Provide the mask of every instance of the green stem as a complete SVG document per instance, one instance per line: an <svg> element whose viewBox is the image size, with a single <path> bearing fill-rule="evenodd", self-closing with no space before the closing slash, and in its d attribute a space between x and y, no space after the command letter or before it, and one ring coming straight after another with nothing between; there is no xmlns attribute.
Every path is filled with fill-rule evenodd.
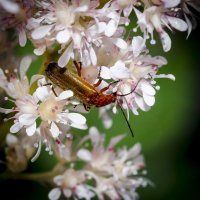
<svg viewBox="0 0 200 200"><path fill-rule="evenodd" d="M5 173L0 174L0 180L12 179L23 180L28 180L40 182L52 182L53 177L54 177L64 172L64 166L60 163L58 163L51 171L47 172L31 173L17 174L5 172Z"/></svg>

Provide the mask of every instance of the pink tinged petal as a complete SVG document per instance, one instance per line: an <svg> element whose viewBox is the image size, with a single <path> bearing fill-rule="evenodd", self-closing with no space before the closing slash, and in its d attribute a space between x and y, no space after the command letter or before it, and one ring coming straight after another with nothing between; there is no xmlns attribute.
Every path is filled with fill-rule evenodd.
<svg viewBox="0 0 200 200"><path fill-rule="evenodd" d="M112 148L123 139L127 136L124 134L125 135L120 135L116 137L112 138L108 146L108 150L110 148Z"/></svg>
<svg viewBox="0 0 200 200"><path fill-rule="evenodd" d="M74 32L72 36L72 37L74 44L74 48L79 49L81 48L81 44L82 38L81 34L78 32Z"/></svg>
<svg viewBox="0 0 200 200"><path fill-rule="evenodd" d="M188 31L186 32L188 32L187 37L188 38L192 30L192 24L188 17L184 14L185 19L188 27Z"/></svg>
<svg viewBox="0 0 200 200"><path fill-rule="evenodd" d="M150 95L152 95L152 96L156 94L156 92L154 88L149 84L147 83L143 83L142 85L141 83L141 88L143 93Z"/></svg>
<svg viewBox="0 0 200 200"><path fill-rule="evenodd" d="M86 118L82 115L78 113L69 113L68 116L69 120L70 120L75 123L77 124L81 124L81 125L86 123Z"/></svg>
<svg viewBox="0 0 200 200"><path fill-rule="evenodd" d="M30 136L34 135L34 134L36 131L36 122L34 123L30 126L26 128L26 132L28 136Z"/></svg>
<svg viewBox="0 0 200 200"><path fill-rule="evenodd" d="M32 114L23 114L19 116L19 122L23 125L27 126L32 125L35 121L37 117L36 117Z"/></svg>
<svg viewBox="0 0 200 200"><path fill-rule="evenodd" d="M133 8L133 6L131 5L129 6L127 6L123 11L124 16L127 17L129 16Z"/></svg>
<svg viewBox="0 0 200 200"><path fill-rule="evenodd" d="M107 27L105 31L105 35L108 37L111 37L116 31L118 26L118 22L116 20L112 19L108 22Z"/></svg>
<svg viewBox="0 0 200 200"><path fill-rule="evenodd" d="M111 40L118 48L122 49L126 49L127 48L127 44L123 39L119 38L112 38Z"/></svg>
<svg viewBox="0 0 200 200"><path fill-rule="evenodd" d="M38 87L35 93L34 93L39 100L42 101L43 101L48 98L50 94L48 88L45 86L41 86L43 87Z"/></svg>
<svg viewBox="0 0 200 200"><path fill-rule="evenodd" d="M77 153L78 158L87 162L90 162L92 160L92 156L90 151L86 149L80 149Z"/></svg>
<svg viewBox="0 0 200 200"><path fill-rule="evenodd" d="M51 124L50 131L53 137L56 138L59 136L60 132L58 127L53 121Z"/></svg>
<svg viewBox="0 0 200 200"><path fill-rule="evenodd" d="M171 26L176 29L180 31L186 31L188 28L188 26L186 22L181 19L174 17L172 17L168 16L167 18Z"/></svg>
<svg viewBox="0 0 200 200"><path fill-rule="evenodd" d="M175 77L173 74L161 74L153 76L156 78L167 78L173 80L174 82L176 78Z"/></svg>
<svg viewBox="0 0 200 200"><path fill-rule="evenodd" d="M142 12L141 12L137 9L134 7L133 8L138 19L141 19L143 16Z"/></svg>
<svg viewBox="0 0 200 200"><path fill-rule="evenodd" d="M91 127L89 130L89 135L93 145L94 147L96 143L96 145L100 142L101 138L101 134L100 136L98 129L95 127Z"/></svg>
<svg viewBox="0 0 200 200"><path fill-rule="evenodd" d="M9 109L1 108L0 106L0 112L3 113L7 114L13 112L13 109Z"/></svg>
<svg viewBox="0 0 200 200"><path fill-rule="evenodd" d="M143 96L145 103L149 106L153 106L155 103L155 97L154 96L150 96L150 95L144 93Z"/></svg>
<svg viewBox="0 0 200 200"><path fill-rule="evenodd" d="M67 30L69 29L64 29L66 30L61 31L60 30L56 36L56 40L59 41L57 42L61 44L66 43L70 40L71 36L71 33Z"/></svg>
<svg viewBox="0 0 200 200"><path fill-rule="evenodd" d="M17 143L18 141L18 139L15 135L11 134L7 134L6 139L6 144L9 146Z"/></svg>
<svg viewBox="0 0 200 200"><path fill-rule="evenodd" d="M88 126L85 124L83 124L71 123L70 126L78 129L84 130L88 129Z"/></svg>
<svg viewBox="0 0 200 200"><path fill-rule="evenodd" d="M32 60L31 56L26 56L24 57L23 57L20 63L20 68L19 66L20 70L20 78L23 79L24 79L24 78L26 75L26 73L32 61Z"/></svg>
<svg viewBox="0 0 200 200"><path fill-rule="evenodd" d="M11 126L10 131L12 133L16 133L24 126L18 122L17 122L15 123Z"/></svg>
<svg viewBox="0 0 200 200"><path fill-rule="evenodd" d="M61 92L59 96L58 97L59 100L62 100L67 99L73 96L74 94L71 90L68 90Z"/></svg>
<svg viewBox="0 0 200 200"><path fill-rule="evenodd" d="M46 50L46 46L41 46L41 47L34 49L34 54L38 56L42 55L45 51Z"/></svg>
<svg viewBox="0 0 200 200"><path fill-rule="evenodd" d="M149 107L146 105L142 97L141 97L137 95L135 98L135 100L140 109L144 111L147 111Z"/></svg>
<svg viewBox="0 0 200 200"><path fill-rule="evenodd" d="M55 176L53 179L53 181L57 184L55 185L61 186L64 180L64 176L62 175L57 175L59 176Z"/></svg>
<svg viewBox="0 0 200 200"><path fill-rule="evenodd" d="M94 198L95 194L88 189L83 185L77 185L76 190L76 194L80 200L81 199L91 200L93 196Z"/></svg>
<svg viewBox="0 0 200 200"><path fill-rule="evenodd" d="M136 143L129 151L128 154L128 158L127 159L136 157L138 154L139 156L139 154L141 151L141 144L140 143Z"/></svg>
<svg viewBox="0 0 200 200"><path fill-rule="evenodd" d="M165 8L171 8L177 6L180 2L182 0L161 0L163 3Z"/></svg>
<svg viewBox="0 0 200 200"><path fill-rule="evenodd" d="M164 51L167 52L171 49L171 40L168 34L164 31L163 30L160 34L160 36L163 48Z"/></svg>
<svg viewBox="0 0 200 200"><path fill-rule="evenodd" d="M14 14L18 12L19 12L19 7L17 3L11 2L9 0L5 0L5 1L0 2L1 6L7 11Z"/></svg>
<svg viewBox="0 0 200 200"><path fill-rule="evenodd" d="M138 37L134 37L132 41L132 48L134 56L137 57L142 51L145 47L145 42L144 38L140 37L142 36L136 36Z"/></svg>
<svg viewBox="0 0 200 200"><path fill-rule="evenodd" d="M59 199L61 195L61 191L60 188L55 188L53 189L49 192L48 197L50 200L58 200Z"/></svg>
<svg viewBox="0 0 200 200"><path fill-rule="evenodd" d="M73 51L72 44L70 44L66 49L59 59L58 61L58 65L61 67L67 66L65 65L69 62L70 58L73 58Z"/></svg>
<svg viewBox="0 0 200 200"><path fill-rule="evenodd" d="M110 69L108 67L102 66L101 69L100 77L104 79L111 79L110 73Z"/></svg>
<svg viewBox="0 0 200 200"><path fill-rule="evenodd" d="M75 8L75 12L84 12L88 11L90 4L90 0L80 0L82 1L78 0L79 3L78 4L76 10Z"/></svg>
<svg viewBox="0 0 200 200"><path fill-rule="evenodd" d="M69 189L64 188L63 191L64 196L68 198L71 197L72 193L73 192Z"/></svg>
<svg viewBox="0 0 200 200"><path fill-rule="evenodd" d="M112 75L112 78L115 80L123 79L131 77L130 76L130 72L128 68L126 68L124 63L120 60L116 62L114 66L110 68L110 71Z"/></svg>
<svg viewBox="0 0 200 200"><path fill-rule="evenodd" d="M30 82L30 86L36 81L45 77L42 75L33 75L31 78Z"/></svg>
<svg viewBox="0 0 200 200"><path fill-rule="evenodd" d="M97 64L97 59L96 54L93 48L91 46L89 49L90 57L91 61L94 66Z"/></svg>
<svg viewBox="0 0 200 200"><path fill-rule="evenodd" d="M25 31L25 29L21 29L19 32L19 43L21 47L24 47L26 45L27 39Z"/></svg>
<svg viewBox="0 0 200 200"><path fill-rule="evenodd" d="M37 28L33 31L31 35L33 39L37 40L40 39L44 38L45 36L49 34L51 29L52 29L53 25L45 25L41 26Z"/></svg>

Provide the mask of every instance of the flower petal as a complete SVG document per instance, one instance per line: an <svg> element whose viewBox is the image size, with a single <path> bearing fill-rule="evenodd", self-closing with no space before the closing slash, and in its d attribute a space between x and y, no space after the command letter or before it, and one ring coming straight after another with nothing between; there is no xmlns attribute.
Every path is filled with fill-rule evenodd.
<svg viewBox="0 0 200 200"><path fill-rule="evenodd" d="M20 68L19 66L20 70L20 78L23 79L24 79L24 78L26 75L26 73L32 61L32 60L31 56L26 56L24 57L23 57L20 63Z"/></svg>
<svg viewBox="0 0 200 200"><path fill-rule="evenodd" d="M70 58L73 58L73 51L72 44L70 44L66 49L59 59L58 61L58 65L61 67L67 66L66 65L69 61Z"/></svg>
<svg viewBox="0 0 200 200"><path fill-rule="evenodd" d="M134 56L137 57L142 51L145 47L145 43L144 39L140 36L136 36L138 37L134 37L132 41L132 48Z"/></svg>
<svg viewBox="0 0 200 200"><path fill-rule="evenodd" d="M101 69L100 73L100 77L104 79L111 79L110 73L110 69L108 67L102 66L101 67L100 71Z"/></svg>
<svg viewBox="0 0 200 200"><path fill-rule="evenodd" d="M55 188L53 189L49 192L48 197L50 200L58 200L59 199L61 195L61 191L60 188Z"/></svg>
<svg viewBox="0 0 200 200"><path fill-rule="evenodd" d="M52 29L53 25L45 25L41 26L37 28L33 31L31 35L33 39L37 40L40 39L44 38L48 33L49 35L50 30Z"/></svg>
<svg viewBox="0 0 200 200"><path fill-rule="evenodd" d="M26 45L27 39L25 29L21 29L19 32L19 43L21 47L24 47Z"/></svg>
<svg viewBox="0 0 200 200"><path fill-rule="evenodd" d="M51 123L50 132L51 132L53 137L55 138L59 136L60 132L58 126L53 122Z"/></svg>
<svg viewBox="0 0 200 200"><path fill-rule="evenodd" d="M164 31L163 30L160 34L160 36L163 48L164 51L167 52L171 49L171 40L168 34Z"/></svg>
<svg viewBox="0 0 200 200"><path fill-rule="evenodd" d="M10 132L13 133L17 133L23 126L18 122L14 123L10 128Z"/></svg>
<svg viewBox="0 0 200 200"><path fill-rule="evenodd" d="M37 117L32 114L23 114L19 116L19 122L23 125L29 126L30 125L34 123L36 119L36 118Z"/></svg>
<svg viewBox="0 0 200 200"><path fill-rule="evenodd" d="M164 2L164 7L167 8L171 8L177 6L180 2L182 0L162 0L163 4Z"/></svg>
<svg viewBox="0 0 200 200"><path fill-rule="evenodd" d="M30 126L26 128L26 132L28 136L30 136L34 135L34 134L36 130L36 122L34 123Z"/></svg>
<svg viewBox="0 0 200 200"><path fill-rule="evenodd" d="M181 19L174 17L172 17L168 16L167 18L171 26L176 29L180 31L186 31L188 28L188 26L186 22Z"/></svg>
<svg viewBox="0 0 200 200"><path fill-rule="evenodd" d="M7 134L6 139L6 144L10 146L11 145L16 144L18 141L18 139L15 135L11 134Z"/></svg>
<svg viewBox="0 0 200 200"><path fill-rule="evenodd" d="M67 99L73 96L74 94L71 90L67 90L62 92L61 92L58 97L59 100L62 100Z"/></svg>
<svg viewBox="0 0 200 200"><path fill-rule="evenodd" d="M77 124L81 124L81 125L86 123L86 118L82 115L78 113L69 113L68 116L69 119L73 122Z"/></svg>
<svg viewBox="0 0 200 200"><path fill-rule="evenodd" d="M40 101L43 101L48 98L50 94L47 87L45 86L41 86L43 87L38 87L34 94L35 94Z"/></svg>
<svg viewBox="0 0 200 200"><path fill-rule="evenodd" d="M155 97L153 96L151 96L147 94L143 94L143 96L145 103L149 106L153 106L155 103Z"/></svg>
<svg viewBox="0 0 200 200"><path fill-rule="evenodd" d="M64 44L62 43L67 43L71 37L71 34L68 29L64 29L66 30L59 31L57 35L56 36L56 40L59 42L57 43Z"/></svg>
<svg viewBox="0 0 200 200"><path fill-rule="evenodd" d="M92 160L92 156L90 151L86 149L80 149L77 153L78 158L87 162L90 162Z"/></svg>

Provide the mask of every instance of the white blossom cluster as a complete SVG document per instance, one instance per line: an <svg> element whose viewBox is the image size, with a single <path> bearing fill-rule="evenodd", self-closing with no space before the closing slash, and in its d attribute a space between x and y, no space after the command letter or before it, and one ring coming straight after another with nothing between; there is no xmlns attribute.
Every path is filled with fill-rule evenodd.
<svg viewBox="0 0 200 200"><path fill-rule="evenodd" d="M72 139L71 128L84 130L88 128L84 114L87 110L84 101L93 102L94 106L99 107L99 114L106 129L112 126L112 118L108 113L109 109L116 115L118 106L127 111L127 120L130 112L138 116L139 110L148 111L155 103L156 91L160 89L156 81L157 78L166 78L176 80L173 74L159 74L159 69L168 63L165 57L159 56L151 56L147 46L161 42L164 52L170 51L172 44L169 33L176 31L187 32L187 38L196 24L195 16L190 10L191 8L200 11L200 4L198 0L114 0L106 1L90 0L0 0L0 55L13 57L13 47L18 44L22 47L26 46L28 41L32 44L34 56L24 56L19 65L12 69L8 66L4 67L5 63L0 56L1 67L0 72L0 86L7 95L4 99L12 104L12 108L0 108L0 112L9 116L4 121L13 121L6 139L7 148L6 152L7 168L13 172L20 172L26 169L28 160L36 160L40 153L43 143L47 152L54 155L65 163L71 163L71 167L65 169L63 173L53 177L55 188L50 191L49 199L69 198L80 199L92 199L95 195L99 199L126 200L137 199L136 189L140 186L144 186L149 182L137 174L144 168L143 157L139 155L140 151L140 145L135 145L129 150L125 147L117 152L113 147L125 136L121 135L113 138L107 148L103 146L104 136L98 132L96 128L90 128L87 136L79 140L79 144L75 147ZM79 87L90 87L100 95L94 99L81 99L77 91L81 92L83 88L70 87L74 89L62 90L59 85L48 79L43 72L50 62L56 62L61 71L63 68L74 71L78 70L72 65L73 61L81 64L80 71L76 72L80 82ZM27 77L27 72L33 65L31 60L43 57L44 61L38 74L32 74L31 79ZM80 169L76 168L76 161L82 161L85 165ZM93 148L84 148L84 144L90 139ZM155 40L155 33L160 37L160 41ZM107 99L107 96L112 97L112 101ZM19 132L19 135L12 135Z"/></svg>

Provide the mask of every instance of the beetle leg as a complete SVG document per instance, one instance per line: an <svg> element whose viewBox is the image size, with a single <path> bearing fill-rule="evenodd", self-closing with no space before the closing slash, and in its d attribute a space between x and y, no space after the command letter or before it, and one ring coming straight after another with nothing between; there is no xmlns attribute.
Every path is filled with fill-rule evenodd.
<svg viewBox="0 0 200 200"><path fill-rule="evenodd" d="M52 83L47 83L41 86L50 86L55 96L58 97L58 96L55 91Z"/></svg>
<svg viewBox="0 0 200 200"><path fill-rule="evenodd" d="M112 82L107 86L101 89L100 92L102 93L107 90L108 90L110 86L119 82L120 81L114 81Z"/></svg>
<svg viewBox="0 0 200 200"><path fill-rule="evenodd" d="M78 65L77 61L74 60L73 62L76 68L78 75L79 76L81 77L81 73L82 65L80 61Z"/></svg>
<svg viewBox="0 0 200 200"><path fill-rule="evenodd" d="M88 105L84 104L83 105L86 111L89 111L90 109L90 107Z"/></svg>
<svg viewBox="0 0 200 200"><path fill-rule="evenodd" d="M94 87L98 87L101 83L102 82L102 78L100 77L101 71L101 65L100 67L97 78L99 80L94 84L93 85Z"/></svg>

